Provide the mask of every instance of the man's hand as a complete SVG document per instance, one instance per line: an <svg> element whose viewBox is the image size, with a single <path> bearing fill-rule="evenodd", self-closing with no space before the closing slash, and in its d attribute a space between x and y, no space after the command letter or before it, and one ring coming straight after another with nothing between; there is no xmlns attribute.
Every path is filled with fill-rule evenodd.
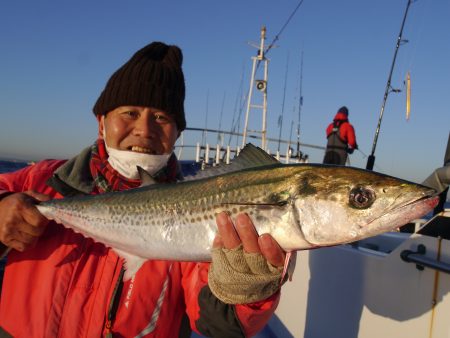
<svg viewBox="0 0 450 338"><path fill-rule="evenodd" d="M19 251L23 251L34 244L39 236L44 232L46 226L49 221L38 210L35 206L37 201L46 201L50 199L49 196L32 191L28 191L24 193L17 193L4 197L0 202L0 241L5 245Z"/></svg>
<svg viewBox="0 0 450 338"><path fill-rule="evenodd" d="M252 221L247 214L239 214L236 218L236 228L234 225L229 215L225 212L222 212L217 215L216 220L218 227L219 233L214 240L213 247L216 248L236 249L242 242L244 252L249 253L261 253L271 265L278 267L284 267L285 253L274 239L268 234L258 235Z"/></svg>
<svg viewBox="0 0 450 338"><path fill-rule="evenodd" d="M214 240L212 252L212 263L209 270L208 283L212 293L223 302L230 304L243 304L252 303L266 299L278 291L280 287L284 263L286 255L275 240L268 233L259 237L249 216L245 214L239 214L236 218L234 226L230 217L225 211L216 216L218 234Z"/></svg>

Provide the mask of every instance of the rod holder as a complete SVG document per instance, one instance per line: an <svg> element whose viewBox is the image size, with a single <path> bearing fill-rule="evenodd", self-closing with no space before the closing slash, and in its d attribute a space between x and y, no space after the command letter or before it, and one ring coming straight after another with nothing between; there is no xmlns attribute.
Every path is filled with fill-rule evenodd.
<svg viewBox="0 0 450 338"><path fill-rule="evenodd" d="M426 252L426 248L423 244L419 244L416 251L408 250L404 250L399 254L402 260L408 263L415 263L418 270L423 271L427 267L439 271L450 274L450 264L437 261L438 260L431 259L425 256Z"/></svg>

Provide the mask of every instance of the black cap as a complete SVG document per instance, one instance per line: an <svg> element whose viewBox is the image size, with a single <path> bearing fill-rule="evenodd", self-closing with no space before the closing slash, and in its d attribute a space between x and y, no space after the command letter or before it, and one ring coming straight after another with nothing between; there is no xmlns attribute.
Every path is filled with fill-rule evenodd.
<svg viewBox="0 0 450 338"><path fill-rule="evenodd" d="M348 115L349 111L347 107L346 106L342 106L344 107L339 108L338 113L342 113L346 115Z"/></svg>

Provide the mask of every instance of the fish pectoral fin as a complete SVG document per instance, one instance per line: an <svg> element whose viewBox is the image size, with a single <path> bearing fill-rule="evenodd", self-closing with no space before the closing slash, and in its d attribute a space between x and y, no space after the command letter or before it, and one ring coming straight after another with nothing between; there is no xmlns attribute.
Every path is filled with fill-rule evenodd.
<svg viewBox="0 0 450 338"><path fill-rule="evenodd" d="M124 266L125 270L124 277L124 281L131 279L137 272L141 267L147 260L147 259L137 256L128 253L121 250L116 249L112 248L120 257L124 259Z"/></svg>

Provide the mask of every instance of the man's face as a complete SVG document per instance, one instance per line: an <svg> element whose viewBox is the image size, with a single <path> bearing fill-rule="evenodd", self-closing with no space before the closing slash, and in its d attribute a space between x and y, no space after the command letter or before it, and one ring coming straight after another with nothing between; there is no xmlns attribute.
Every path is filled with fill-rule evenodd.
<svg viewBox="0 0 450 338"><path fill-rule="evenodd" d="M99 123L99 134L103 135L106 127L106 142L109 147L121 150L125 150L159 155L171 153L179 134L176 124L172 116L160 110L148 107L134 106L121 106L102 116L97 116Z"/></svg>

